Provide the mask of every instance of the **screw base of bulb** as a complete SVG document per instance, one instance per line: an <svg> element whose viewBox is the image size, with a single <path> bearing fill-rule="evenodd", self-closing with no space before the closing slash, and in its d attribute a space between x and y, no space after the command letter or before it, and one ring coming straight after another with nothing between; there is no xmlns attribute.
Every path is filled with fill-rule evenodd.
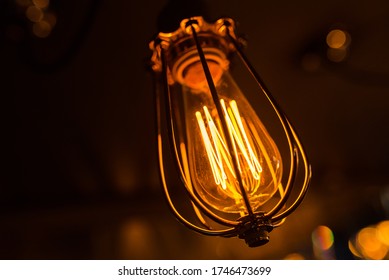
<svg viewBox="0 0 389 280"><path fill-rule="evenodd" d="M250 247L256 247L261 246L267 244L270 240L269 236L269 232L265 229L261 229L259 228L257 229L251 230L245 233L244 239L245 239L246 244Z"/></svg>
<svg viewBox="0 0 389 280"><path fill-rule="evenodd" d="M258 218L253 220L249 220L241 224L241 228L238 237L245 240L246 244L250 247L256 247L261 246L267 244L270 240L269 233L272 231L273 227L270 222L260 219L262 218Z"/></svg>

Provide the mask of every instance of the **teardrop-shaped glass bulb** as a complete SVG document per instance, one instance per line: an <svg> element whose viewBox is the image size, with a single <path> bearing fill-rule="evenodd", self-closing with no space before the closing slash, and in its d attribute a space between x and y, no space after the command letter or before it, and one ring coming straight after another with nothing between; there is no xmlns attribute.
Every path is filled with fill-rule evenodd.
<svg viewBox="0 0 389 280"><path fill-rule="evenodd" d="M180 71L180 83L182 87L182 102L180 116L185 117L185 132L180 132L185 135L187 155L181 159L182 165L188 174L182 174L186 178L191 178L191 191L207 204L217 210L230 213L238 213L247 212L237 178L236 172L240 173L243 185L252 209L256 210L265 203L277 192L282 177L282 162L280 154L275 143L231 76L227 68L207 56L207 63L214 81L225 120L228 128L228 132L223 132L220 118L208 87L200 61L194 59ZM232 154L227 148L226 133L229 134L236 157L237 155L238 170L234 169Z"/></svg>

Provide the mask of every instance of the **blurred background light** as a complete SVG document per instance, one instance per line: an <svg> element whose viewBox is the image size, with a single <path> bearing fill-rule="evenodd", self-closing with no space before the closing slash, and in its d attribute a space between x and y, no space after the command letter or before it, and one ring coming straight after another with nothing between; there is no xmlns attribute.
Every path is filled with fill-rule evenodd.
<svg viewBox="0 0 389 280"><path fill-rule="evenodd" d="M360 249L364 258L368 259L379 260L384 258L388 251L388 248L379 240L377 230L375 227L366 227L359 232L357 236L357 245Z"/></svg>
<svg viewBox="0 0 389 280"><path fill-rule="evenodd" d="M329 227L323 225L319 225L321 226L316 227L312 233L312 239L314 255L316 259L335 259L335 253L333 249L334 241L334 235L332 231Z"/></svg>
<svg viewBox="0 0 389 280"><path fill-rule="evenodd" d="M349 240L349 248L355 257L362 259L379 260L388 259L389 245L389 221L386 220L379 223L378 224L365 227L358 231L354 238Z"/></svg>
<svg viewBox="0 0 389 280"><path fill-rule="evenodd" d="M304 260L305 258L302 254L298 253L290 253L292 254L287 254L289 255L285 256L284 260Z"/></svg>
<svg viewBox="0 0 389 280"><path fill-rule="evenodd" d="M39 8L35 6L29 6L26 11L26 15L29 20L33 22L38 22L42 20L44 15L43 11Z"/></svg>
<svg viewBox="0 0 389 280"><path fill-rule="evenodd" d="M347 56L348 52L346 49L337 49L329 48L327 51L327 57L330 61L335 62L341 62L345 60Z"/></svg>
<svg viewBox="0 0 389 280"><path fill-rule="evenodd" d="M32 0L33 4L37 7L43 9L44 9L48 7L50 3L50 0Z"/></svg>
<svg viewBox="0 0 389 280"><path fill-rule="evenodd" d="M156 239L154 235L154 231L150 224L146 221L138 219L130 219L121 226L119 242L121 250L120 248L122 258L129 259L138 258L143 259L147 259L152 257L155 253L154 251L157 247L155 243Z"/></svg>
<svg viewBox="0 0 389 280"><path fill-rule="evenodd" d="M40 21L35 23L34 23L33 27L33 31L34 35L40 38L45 38L49 36L51 32L52 28L50 24L48 22L44 21Z"/></svg>
<svg viewBox="0 0 389 280"><path fill-rule="evenodd" d="M326 41L329 47L335 49L345 48L348 44L349 46L349 41L350 41L348 33L342 30L338 29L333 29L335 30L332 30L327 34Z"/></svg>
<svg viewBox="0 0 389 280"><path fill-rule="evenodd" d="M377 230L378 238L381 242L387 246L389 246L389 220L388 220L380 222L377 226Z"/></svg>
<svg viewBox="0 0 389 280"><path fill-rule="evenodd" d="M327 34L326 38L326 42L328 47L327 52L327 57L330 61L335 62L340 62L344 61L347 57L349 53L349 48L351 41L351 37L347 31L339 29L333 29Z"/></svg>

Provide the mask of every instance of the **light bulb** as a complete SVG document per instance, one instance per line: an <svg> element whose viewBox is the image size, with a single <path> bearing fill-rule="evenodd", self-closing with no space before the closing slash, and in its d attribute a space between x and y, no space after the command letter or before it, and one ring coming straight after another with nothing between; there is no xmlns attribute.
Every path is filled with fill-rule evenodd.
<svg viewBox="0 0 389 280"><path fill-rule="evenodd" d="M301 202L307 190L311 175L311 171L302 146L291 124L264 86L261 80L241 50L240 45L234 32L234 20L227 18L222 18L212 24L208 23L201 17L193 17L181 21L180 26L176 31L169 33L159 33L156 39L149 44L154 53L151 59L157 83L156 90L157 119L158 123L158 146L161 180L168 203L176 218L190 228L202 234L228 237L237 236L245 241L251 247L263 245L269 241L269 233L273 228L282 224L286 216L293 212ZM236 53L243 64L257 83L259 91L270 105L285 136L284 143L288 149L284 162L275 142L269 134L257 113L262 113L261 108L254 110L230 73L229 58ZM176 207L170 191L176 184L168 182L166 167L170 166L174 161L185 187L198 222L194 222L184 217ZM299 193L291 196L292 188L299 173L302 178ZM173 157L166 156L165 150L168 144ZM289 197L293 197L291 205L287 205ZM166 120L161 116L166 113ZM299 159L302 164L299 169Z"/></svg>
<svg viewBox="0 0 389 280"><path fill-rule="evenodd" d="M207 63L217 90L227 127L234 151L237 156L238 170L234 170L232 155L228 148L226 137L221 125L221 121L212 98L199 58L191 57L190 63L182 63L174 73L173 79L179 82L182 88L182 106L176 108L185 119L183 126L185 130L187 142L187 158L183 158L182 162L191 175L194 191L204 202L217 210L230 213L247 213L237 177L235 172L239 172L251 206L255 210L269 200L276 192L280 183L282 172L282 163L280 154L273 140L229 73L224 57L215 57L216 50L206 50Z"/></svg>

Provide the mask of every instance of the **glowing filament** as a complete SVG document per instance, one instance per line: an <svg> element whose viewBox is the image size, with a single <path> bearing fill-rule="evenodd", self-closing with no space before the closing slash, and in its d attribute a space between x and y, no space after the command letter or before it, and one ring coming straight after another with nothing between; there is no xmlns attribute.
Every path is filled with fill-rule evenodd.
<svg viewBox="0 0 389 280"><path fill-rule="evenodd" d="M232 191L234 197L238 190L235 181L228 177L237 178L233 166L232 159L225 140L225 136L218 126L221 122L216 119L214 120L211 114L206 106L203 106L204 117L199 110L195 114L198 122L206 152L215 182L218 185L224 190ZM244 120L240 114L236 103L233 99L229 104L229 108L225 103L224 99L220 99L221 104L234 151L238 158L238 167L246 188L250 191L255 190L259 185L261 176L262 168L249 137L246 132L247 128L244 124Z"/></svg>

